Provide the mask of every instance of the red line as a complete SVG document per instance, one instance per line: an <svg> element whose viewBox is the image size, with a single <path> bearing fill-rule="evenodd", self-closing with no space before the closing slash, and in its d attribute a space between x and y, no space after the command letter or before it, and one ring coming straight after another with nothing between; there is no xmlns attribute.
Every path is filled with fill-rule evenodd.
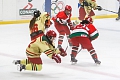
<svg viewBox="0 0 120 80"><path fill-rule="evenodd" d="M92 70L84 68L78 67L80 66L70 65L61 64L59 65L58 63L58 65L47 62L49 64L51 64L57 66L71 69L79 71L87 72L90 73L97 74L101 75L106 76L117 78L120 78L120 75L116 75L114 74L108 73L97 71ZM18 58L23 59L24 57L17 56L3 53L0 53L0 55L7 57L16 58Z"/></svg>

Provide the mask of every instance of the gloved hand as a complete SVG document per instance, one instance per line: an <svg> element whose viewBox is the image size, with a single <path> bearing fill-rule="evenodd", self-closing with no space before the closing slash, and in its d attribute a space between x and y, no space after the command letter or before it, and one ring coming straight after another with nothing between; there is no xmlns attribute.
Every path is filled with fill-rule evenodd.
<svg viewBox="0 0 120 80"><path fill-rule="evenodd" d="M53 54L52 56L52 60L53 58L57 63L61 63L61 59L57 54Z"/></svg>
<svg viewBox="0 0 120 80"><path fill-rule="evenodd" d="M101 11L102 9L102 7L100 6L98 6L95 8L99 10L97 11Z"/></svg>
<svg viewBox="0 0 120 80"><path fill-rule="evenodd" d="M91 23L87 20L82 20L81 24L88 24Z"/></svg>
<svg viewBox="0 0 120 80"><path fill-rule="evenodd" d="M89 6L88 2L87 1L83 1L83 5L85 6Z"/></svg>
<svg viewBox="0 0 120 80"><path fill-rule="evenodd" d="M73 30L74 28L74 27L72 23L73 22L68 23L69 27L70 25L70 30Z"/></svg>
<svg viewBox="0 0 120 80"><path fill-rule="evenodd" d="M89 6L89 5L87 1L83 1L81 4L81 7L84 8L84 6Z"/></svg>
<svg viewBox="0 0 120 80"><path fill-rule="evenodd" d="M60 52L61 51L60 55L64 57L67 55L66 50L65 52L63 48L59 48Z"/></svg>
<svg viewBox="0 0 120 80"><path fill-rule="evenodd" d="M52 26L52 22L49 20L51 19L45 21L45 28L49 28L50 26L51 24Z"/></svg>

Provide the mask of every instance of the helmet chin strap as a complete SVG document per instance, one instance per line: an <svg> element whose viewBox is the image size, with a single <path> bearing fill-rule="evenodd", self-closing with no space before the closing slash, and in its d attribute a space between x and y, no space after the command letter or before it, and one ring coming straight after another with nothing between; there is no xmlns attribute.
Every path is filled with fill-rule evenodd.
<svg viewBox="0 0 120 80"><path fill-rule="evenodd" d="M48 39L50 45L51 44L53 47L54 49L55 47L52 43L51 39L52 39L52 36L50 40L50 36L49 38L46 34L46 38Z"/></svg>
<svg viewBox="0 0 120 80"><path fill-rule="evenodd" d="M52 36L50 36L49 38L51 41L52 37Z"/></svg>

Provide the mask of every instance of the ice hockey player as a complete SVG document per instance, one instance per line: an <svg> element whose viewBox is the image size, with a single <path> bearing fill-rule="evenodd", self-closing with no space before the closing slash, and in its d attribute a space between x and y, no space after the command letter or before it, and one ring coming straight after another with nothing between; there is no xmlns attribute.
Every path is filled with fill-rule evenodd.
<svg viewBox="0 0 120 80"><path fill-rule="evenodd" d="M36 11L34 12L34 16L31 20L29 26L30 31L31 41L30 43L26 49L26 51L27 59L19 60L14 60L13 62L14 64L18 64L19 71L22 71L24 68L24 70L39 71L42 69L42 61L40 55L43 53L45 53L49 58L54 60L58 63L61 63L61 59L58 54L59 54L64 57L65 56L68 54L62 49L56 49L53 43L53 41L56 37L56 32L52 30L49 30L46 34L46 35L44 34L45 28L50 26L50 15L45 12L46 13L40 13L40 11Z"/></svg>
<svg viewBox="0 0 120 80"><path fill-rule="evenodd" d="M79 0L79 2L81 5L79 9L79 16L77 20L76 19L75 24L77 24L81 21L85 19L85 17L90 16L94 21L95 15L95 14L93 10L100 10L98 11L102 10L102 7L97 5L96 0Z"/></svg>
<svg viewBox="0 0 120 80"><path fill-rule="evenodd" d="M96 39L98 39L96 38L100 35L99 34L97 30L93 24L92 23L93 21L91 17L86 17L84 21L83 19L82 22L76 26L74 28L71 33L70 38L73 46L72 47L71 58L71 62L76 63L77 61L77 59L75 57L77 56L78 52L79 45L81 45L83 49L87 49L87 50L90 54L96 64L100 64L102 62L100 61L99 61L95 50L91 42Z"/></svg>
<svg viewBox="0 0 120 80"><path fill-rule="evenodd" d="M53 41L56 37L56 32L52 30L50 30L45 34L47 35L41 34L38 36L35 37L37 38L34 38L28 46L26 50L27 59L19 60L15 60L12 62L16 65L18 65L18 70L21 71L24 69L24 70L39 71L42 69L42 60L40 56L42 53L45 53L49 58L54 60L58 63L61 63L61 59L58 54L59 54L64 57L65 56L67 55L66 52L62 51L58 50L60 49L55 49L53 44L52 43Z"/></svg>
<svg viewBox="0 0 120 80"><path fill-rule="evenodd" d="M66 5L65 8L65 10L61 11L54 17L51 19L54 21L54 25L59 34L58 41L58 48L61 48L62 46L63 41L65 34L67 36L68 42L71 47L71 42L69 38L70 33L70 29L74 26L73 25L70 19L72 14L71 15L72 7L70 5Z"/></svg>

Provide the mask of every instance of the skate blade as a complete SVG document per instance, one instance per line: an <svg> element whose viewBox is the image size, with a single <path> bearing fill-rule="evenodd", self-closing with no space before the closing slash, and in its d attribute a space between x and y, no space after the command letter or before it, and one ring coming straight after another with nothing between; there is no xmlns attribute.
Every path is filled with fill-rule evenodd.
<svg viewBox="0 0 120 80"><path fill-rule="evenodd" d="M76 62L72 62L71 60L71 65L74 65L78 63Z"/></svg>
<svg viewBox="0 0 120 80"><path fill-rule="evenodd" d="M20 71L20 64L17 64L17 70Z"/></svg>
<svg viewBox="0 0 120 80"><path fill-rule="evenodd" d="M23 69L21 69L21 64L17 64L17 70L21 72Z"/></svg>
<svg viewBox="0 0 120 80"><path fill-rule="evenodd" d="M13 62L13 64L17 65L16 62L16 60L13 60L12 64Z"/></svg>
<svg viewBox="0 0 120 80"><path fill-rule="evenodd" d="M101 63L95 63L95 65L99 66Z"/></svg>

